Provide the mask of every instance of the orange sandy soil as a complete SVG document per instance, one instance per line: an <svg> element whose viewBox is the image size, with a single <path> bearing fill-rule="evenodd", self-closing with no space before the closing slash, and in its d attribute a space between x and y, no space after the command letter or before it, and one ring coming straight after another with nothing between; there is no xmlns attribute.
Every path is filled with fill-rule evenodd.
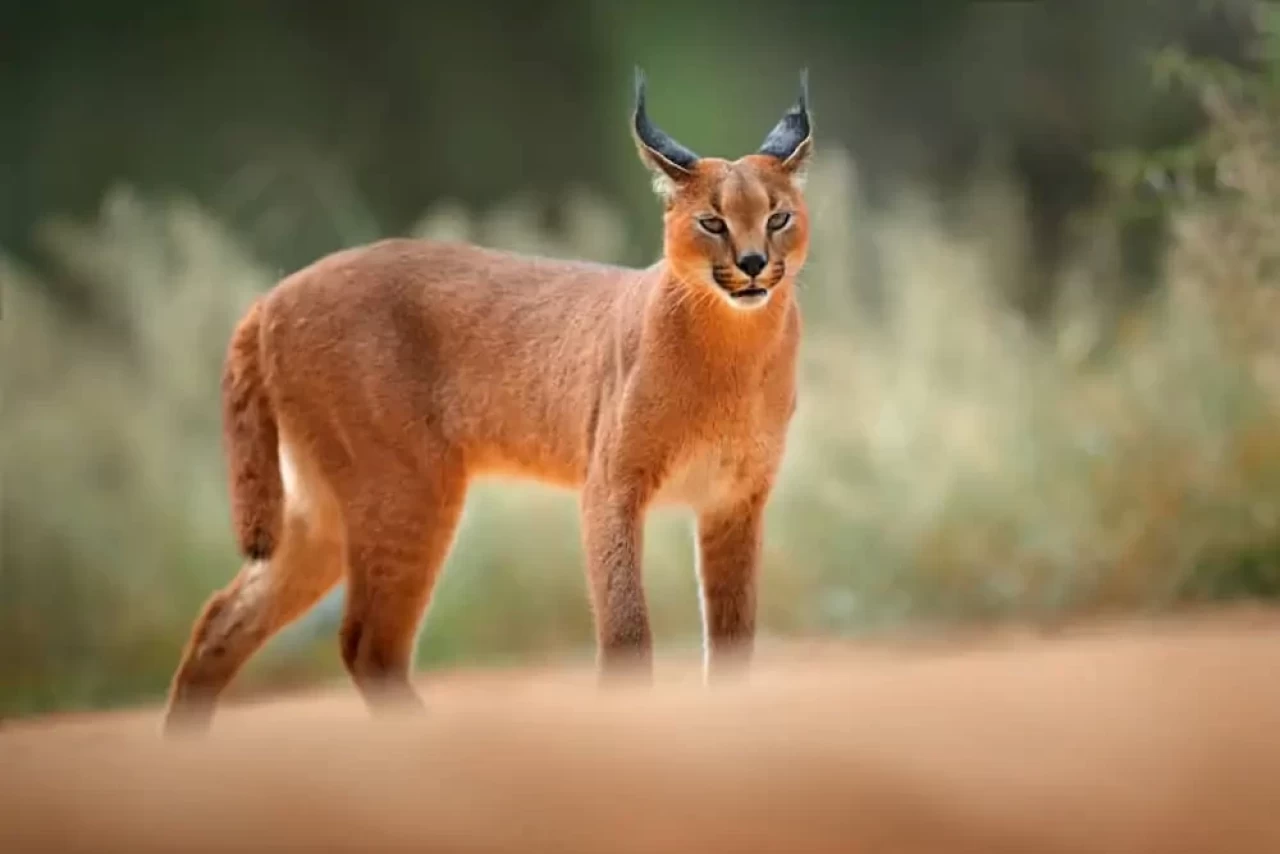
<svg viewBox="0 0 1280 854"><path fill-rule="evenodd" d="M433 672L420 680L427 713L373 719L347 684L225 706L206 738L161 740L158 708L13 720L0 727L0 851L167 852L203 851L714 852L1233 852L1280 852L1280 610L1252 606L1158 621L1118 620L1041 632L1012 628L877 643L763 642L750 680L705 688L695 660L661 658L653 685L599 690L589 666Z"/></svg>

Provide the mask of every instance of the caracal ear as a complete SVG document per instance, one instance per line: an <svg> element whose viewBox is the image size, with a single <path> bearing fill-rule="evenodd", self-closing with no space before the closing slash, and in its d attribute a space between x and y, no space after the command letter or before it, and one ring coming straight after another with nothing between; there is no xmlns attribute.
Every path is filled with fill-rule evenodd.
<svg viewBox="0 0 1280 854"><path fill-rule="evenodd" d="M645 73L637 66L635 70L635 101L632 119L632 132L642 161L653 174L655 190L667 199L684 183L692 177L699 156L675 140L651 122L646 112Z"/></svg>
<svg viewBox="0 0 1280 854"><path fill-rule="evenodd" d="M797 100L770 132L759 149L759 153L775 157L781 161L781 167L799 185L803 185L812 152L812 123L809 109L808 72L805 68L800 73L800 92Z"/></svg>

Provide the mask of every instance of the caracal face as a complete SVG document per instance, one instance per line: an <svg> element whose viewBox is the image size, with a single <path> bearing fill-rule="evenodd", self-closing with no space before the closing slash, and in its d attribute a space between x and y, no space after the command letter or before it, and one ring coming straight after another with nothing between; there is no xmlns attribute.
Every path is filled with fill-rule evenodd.
<svg viewBox="0 0 1280 854"><path fill-rule="evenodd" d="M736 310L748 312L764 307L776 289L790 283L805 262L809 242L809 217L802 189L812 147L812 132L807 93L807 77L802 75L800 98L769 133L759 151L736 160L698 156L651 123L645 110L644 77L637 71L636 108L633 129L641 159L655 176L655 188L664 201L664 253L674 275L699 296L713 296Z"/></svg>
<svg viewBox="0 0 1280 854"><path fill-rule="evenodd" d="M735 309L748 311L765 306L773 289L801 267L806 257L808 241L808 217L804 200L793 179L768 158L754 155L735 161L705 159L698 165L696 185L689 187L665 216L665 237L669 261L681 281L713 291Z"/></svg>

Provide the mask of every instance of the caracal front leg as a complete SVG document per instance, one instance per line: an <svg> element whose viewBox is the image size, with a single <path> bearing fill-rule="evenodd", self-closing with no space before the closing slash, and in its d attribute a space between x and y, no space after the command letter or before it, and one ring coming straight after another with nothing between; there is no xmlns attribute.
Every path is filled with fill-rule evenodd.
<svg viewBox="0 0 1280 854"><path fill-rule="evenodd" d="M748 665L753 652L756 621L758 572L762 552L764 496L758 495L745 502L699 512L697 525L698 537L699 578L703 603L703 629L705 649L705 677L709 682Z"/></svg>
<svg viewBox="0 0 1280 854"><path fill-rule="evenodd" d="M597 638L598 661L602 677L608 678L627 671L644 677L652 673L652 637L642 577L643 502L635 490L609 484L602 477L588 477L582 499L582 521L585 558Z"/></svg>

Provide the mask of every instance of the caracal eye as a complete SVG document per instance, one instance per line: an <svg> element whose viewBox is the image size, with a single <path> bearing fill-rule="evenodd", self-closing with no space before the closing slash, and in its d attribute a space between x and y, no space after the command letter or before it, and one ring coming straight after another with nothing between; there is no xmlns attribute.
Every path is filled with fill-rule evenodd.
<svg viewBox="0 0 1280 854"><path fill-rule="evenodd" d="M722 218L715 216L700 217L697 221L699 226L710 234L721 235L725 233L727 229L727 225Z"/></svg>
<svg viewBox="0 0 1280 854"><path fill-rule="evenodd" d="M767 225L770 231L774 231L778 230L786 226L791 221L791 212L781 211L773 214L768 218Z"/></svg>

